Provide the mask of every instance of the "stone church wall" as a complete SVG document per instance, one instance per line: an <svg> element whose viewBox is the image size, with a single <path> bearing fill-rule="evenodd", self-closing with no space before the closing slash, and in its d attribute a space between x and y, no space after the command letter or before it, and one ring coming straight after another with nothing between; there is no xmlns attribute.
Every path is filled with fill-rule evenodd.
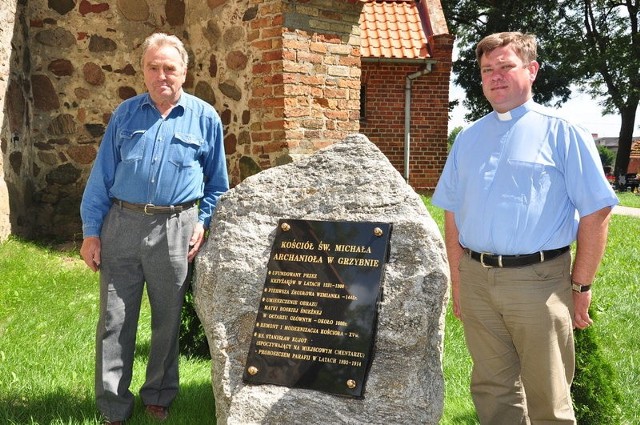
<svg viewBox="0 0 640 425"><path fill-rule="evenodd" d="M358 129L357 123L348 123L358 109L359 60L357 26L361 5L351 0L311 0L299 3L279 0L109 0L99 1L77 0L0 0L2 7L1 55L12 60L2 62L0 88L5 112L2 118L2 168L0 193L0 234L7 234L9 210L11 232L30 238L81 239L79 205L86 180L112 111L122 101L145 90L140 65L140 44L153 32L161 31L178 35L185 43L190 55L190 62L185 90L211 103L221 116L225 132L225 145L231 181L234 186L246 177L337 140Z"/></svg>
<svg viewBox="0 0 640 425"><path fill-rule="evenodd" d="M27 207L24 201L28 190L27 168L22 165L28 162L29 148L25 145L23 136L26 132L27 121L25 117L28 106L23 88L25 84L25 75L29 74L28 52L26 48L25 35L26 30L22 2L15 0L0 0L0 241L6 239L11 233L11 208L20 205ZM22 221L14 224L25 226Z"/></svg>

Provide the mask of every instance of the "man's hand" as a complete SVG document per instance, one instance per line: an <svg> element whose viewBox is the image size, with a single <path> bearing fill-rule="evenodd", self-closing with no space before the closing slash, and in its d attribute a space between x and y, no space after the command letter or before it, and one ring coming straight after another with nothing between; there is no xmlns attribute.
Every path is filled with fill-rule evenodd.
<svg viewBox="0 0 640 425"><path fill-rule="evenodd" d="M459 283L455 282L457 283L452 282L451 293L452 291L452 303L453 313L456 318L460 320L462 320L461 313L460 302Z"/></svg>
<svg viewBox="0 0 640 425"><path fill-rule="evenodd" d="M205 231L203 223L198 222L195 227L191 239L189 243L188 262L192 262L205 240Z"/></svg>
<svg viewBox="0 0 640 425"><path fill-rule="evenodd" d="M591 291L588 291L580 293L573 291L574 311L574 315L573 324L574 328L584 329L591 325L593 322L588 313L589 307L591 303L592 294Z"/></svg>
<svg viewBox="0 0 640 425"><path fill-rule="evenodd" d="M99 270L101 262L101 240L97 237L86 237L83 241L80 251L81 256L90 269L95 272Z"/></svg>
<svg viewBox="0 0 640 425"><path fill-rule="evenodd" d="M445 211L445 242L450 271L450 275L453 312L454 316L460 320L462 320L460 301L460 286L459 263L464 251L459 242L459 234L455 220L454 212L449 211Z"/></svg>

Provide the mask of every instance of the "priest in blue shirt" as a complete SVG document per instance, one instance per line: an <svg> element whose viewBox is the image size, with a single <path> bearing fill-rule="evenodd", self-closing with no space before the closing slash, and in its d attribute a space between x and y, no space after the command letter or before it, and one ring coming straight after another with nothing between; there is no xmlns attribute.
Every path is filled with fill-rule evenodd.
<svg viewBox="0 0 640 425"><path fill-rule="evenodd" d="M568 122L532 101L532 87L539 69L535 36L518 33L498 33L484 38L476 48L484 94L494 110L459 133L448 158L432 199L433 204L445 210L445 241L451 274L453 313L462 321L467 345L473 361L471 392L481 424L576 424L570 393L575 361L573 328L583 329L592 324L588 311L591 300L591 286L605 249L609 218L617 199L607 180L592 136L584 129ZM575 258L572 262L569 246L577 240Z"/></svg>
<svg viewBox="0 0 640 425"><path fill-rule="evenodd" d="M189 279L189 266L201 247L218 199L229 187L224 148L222 124L218 115L210 105L183 91L189 58L182 42L176 36L157 33L147 38L143 44L142 65L147 92L129 99L120 104L111 117L86 186L81 205L84 238L80 253L91 270L100 272L100 311L97 332L96 363L96 396L98 408L107 423L119 424L131 417L135 399L130 389L138 319L145 282L151 310L152 332L146 379L140 390L140 396L148 414L157 419L166 419L170 405L178 393L178 340L181 310Z"/></svg>

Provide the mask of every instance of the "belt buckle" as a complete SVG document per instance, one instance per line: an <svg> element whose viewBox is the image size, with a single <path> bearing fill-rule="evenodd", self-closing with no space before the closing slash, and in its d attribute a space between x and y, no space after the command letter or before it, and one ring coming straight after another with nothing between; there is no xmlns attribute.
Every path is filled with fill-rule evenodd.
<svg viewBox="0 0 640 425"><path fill-rule="evenodd" d="M488 253L483 252L481 253L480 254L480 261L481 265L485 268L492 268L493 266L485 264L484 259L485 254L490 254ZM502 255L498 255L498 267L502 268L503 267L502 260Z"/></svg>
<svg viewBox="0 0 640 425"><path fill-rule="evenodd" d="M144 205L144 210L143 210L145 215L153 215L153 213L146 210L149 208L153 208L156 206L153 204L149 203Z"/></svg>

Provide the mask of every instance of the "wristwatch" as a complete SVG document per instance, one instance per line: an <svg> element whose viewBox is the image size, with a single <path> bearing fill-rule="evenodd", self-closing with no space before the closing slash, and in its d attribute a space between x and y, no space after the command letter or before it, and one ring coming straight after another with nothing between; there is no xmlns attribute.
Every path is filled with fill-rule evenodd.
<svg viewBox="0 0 640 425"><path fill-rule="evenodd" d="M587 285L580 284L573 281L571 281L571 286L573 291L576 292L580 293L589 291L590 290L592 285L591 284Z"/></svg>

